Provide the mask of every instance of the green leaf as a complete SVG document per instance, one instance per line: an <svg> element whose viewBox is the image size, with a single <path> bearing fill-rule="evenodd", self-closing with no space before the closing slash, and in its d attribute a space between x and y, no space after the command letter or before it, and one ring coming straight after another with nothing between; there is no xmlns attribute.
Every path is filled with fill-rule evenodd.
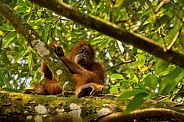
<svg viewBox="0 0 184 122"><path fill-rule="evenodd" d="M19 5L15 7L14 10L15 10L19 13L25 13L27 9L27 7L25 6L21 6Z"/></svg>
<svg viewBox="0 0 184 122"><path fill-rule="evenodd" d="M139 80L136 74L133 74L133 76L132 80L134 83L138 83L139 81Z"/></svg>
<svg viewBox="0 0 184 122"><path fill-rule="evenodd" d="M31 83L39 83L41 80L42 82L42 80L44 77L44 73L43 72L35 71L31 73L35 74L34 75L32 80Z"/></svg>
<svg viewBox="0 0 184 122"><path fill-rule="evenodd" d="M153 12L153 10L151 9L148 9L144 10L141 14L142 16L152 14ZM149 17L146 21L150 20L150 19ZM146 23L147 22L143 23L146 24Z"/></svg>
<svg viewBox="0 0 184 122"><path fill-rule="evenodd" d="M4 69L0 68L0 87L4 86L5 78L4 80L3 70Z"/></svg>
<svg viewBox="0 0 184 122"><path fill-rule="evenodd" d="M44 19L38 19L33 22L35 23L30 23L30 25L32 25L34 29L38 29L42 26L43 20Z"/></svg>
<svg viewBox="0 0 184 122"><path fill-rule="evenodd" d="M101 36L97 36L99 37L95 37L92 41L91 44L94 45L100 43L102 41L102 37Z"/></svg>
<svg viewBox="0 0 184 122"><path fill-rule="evenodd" d="M101 42L100 50L103 50L108 44L108 42L109 44L111 40L103 40L103 42Z"/></svg>
<svg viewBox="0 0 184 122"><path fill-rule="evenodd" d="M112 85L110 89L110 93L119 93L119 84L114 84L116 85Z"/></svg>
<svg viewBox="0 0 184 122"><path fill-rule="evenodd" d="M113 74L109 77L112 78L119 79L123 79L124 78L123 75L119 74Z"/></svg>
<svg viewBox="0 0 184 122"><path fill-rule="evenodd" d="M17 4L21 6L27 6L26 2L22 0L17 0Z"/></svg>
<svg viewBox="0 0 184 122"><path fill-rule="evenodd" d="M7 65L11 64L10 63L9 59L6 53L3 53L2 55L3 59L3 63L5 63Z"/></svg>
<svg viewBox="0 0 184 122"><path fill-rule="evenodd" d="M154 75L149 75L151 74L147 75L145 79L144 78L145 85L152 89L153 90L155 90L157 86L158 82L158 78Z"/></svg>
<svg viewBox="0 0 184 122"><path fill-rule="evenodd" d="M147 90L146 86L142 83L138 83L139 88L138 86L139 89L143 89L143 90L147 91Z"/></svg>
<svg viewBox="0 0 184 122"><path fill-rule="evenodd" d="M16 62L20 60L24 55L28 53L29 49L25 50L24 50L19 53L18 52L18 56L17 54L14 60L16 61L14 62Z"/></svg>
<svg viewBox="0 0 184 122"><path fill-rule="evenodd" d="M136 54L135 58L136 57L139 61L145 61L146 60L146 56L142 54Z"/></svg>
<svg viewBox="0 0 184 122"><path fill-rule="evenodd" d="M144 98L149 94L147 93L139 93L141 94L137 94L133 99L134 100L131 100L127 106L127 108L125 112L127 114L136 109L140 107L142 104L144 100Z"/></svg>
<svg viewBox="0 0 184 122"><path fill-rule="evenodd" d="M169 64L170 63L164 60L160 59L159 59L155 65L155 74L157 75L161 75L162 72L166 71L167 67L168 69Z"/></svg>
<svg viewBox="0 0 184 122"><path fill-rule="evenodd" d="M128 91L124 93L118 97L118 100L124 100L129 98L133 96L137 96L136 95L141 93L145 93L146 91L142 89L133 89L132 91Z"/></svg>
<svg viewBox="0 0 184 122"><path fill-rule="evenodd" d="M136 61L131 63L128 65L133 66L138 66L139 67L144 66L145 62L146 61Z"/></svg>
<svg viewBox="0 0 184 122"><path fill-rule="evenodd" d="M166 12L159 20L159 21L161 25L166 24L167 24L169 20L173 18L173 13L170 11ZM171 17L171 15L172 15L172 16Z"/></svg>
<svg viewBox="0 0 184 122"><path fill-rule="evenodd" d="M2 47L2 48L6 48L9 43L16 37L17 37L17 33L13 32L9 32L11 33L8 33L4 39L4 41Z"/></svg>
<svg viewBox="0 0 184 122"><path fill-rule="evenodd" d="M31 72L32 70L32 61L33 63L32 57L32 53L30 53L28 57L28 66L30 70Z"/></svg>
<svg viewBox="0 0 184 122"><path fill-rule="evenodd" d="M50 25L46 25L44 28L43 30L42 28L42 39L45 41L49 40L48 39L49 29L50 31L51 27Z"/></svg>
<svg viewBox="0 0 184 122"><path fill-rule="evenodd" d="M90 0L90 4L94 6L99 4L101 0Z"/></svg>
<svg viewBox="0 0 184 122"><path fill-rule="evenodd" d="M0 26L0 29L7 31L15 31L13 27L7 24L2 24L4 25Z"/></svg>
<svg viewBox="0 0 184 122"><path fill-rule="evenodd" d="M24 15L24 19L28 21L31 19L32 14L28 13Z"/></svg>
<svg viewBox="0 0 184 122"><path fill-rule="evenodd" d="M127 70L122 73L129 74L134 74L136 72L133 70Z"/></svg>
<svg viewBox="0 0 184 122"><path fill-rule="evenodd" d="M116 50L116 48L117 48L115 43L113 43L110 47L109 49L110 57L114 57L115 53L116 54L114 50Z"/></svg>
<svg viewBox="0 0 184 122"><path fill-rule="evenodd" d="M28 7L26 11L27 13L31 13L31 7Z"/></svg>
<svg viewBox="0 0 184 122"><path fill-rule="evenodd" d="M132 4L134 4L132 3L138 1L136 0L116 0L115 8L116 7L127 7Z"/></svg>
<svg viewBox="0 0 184 122"><path fill-rule="evenodd" d="M55 38L57 33L57 28L56 27L51 29L51 34L53 38Z"/></svg>
<svg viewBox="0 0 184 122"><path fill-rule="evenodd" d="M172 40L173 40L178 32L179 32L182 25L182 24L181 20L177 17L175 17L174 20L174 22L172 30L171 29L169 36L171 41Z"/></svg>
<svg viewBox="0 0 184 122"><path fill-rule="evenodd" d="M0 53L1 55L2 47L2 43L4 42L0 41Z"/></svg>
<svg viewBox="0 0 184 122"><path fill-rule="evenodd" d="M178 85L179 81L181 81L184 77L184 70L182 68L178 67L177 68L165 77L164 78L162 82L161 89L161 93L163 94L167 94L174 90L177 85Z"/></svg>

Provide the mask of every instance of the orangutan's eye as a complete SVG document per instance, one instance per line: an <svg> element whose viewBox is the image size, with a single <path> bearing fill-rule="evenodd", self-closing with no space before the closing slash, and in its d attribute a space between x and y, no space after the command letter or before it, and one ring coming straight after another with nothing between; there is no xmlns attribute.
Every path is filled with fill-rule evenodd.
<svg viewBox="0 0 184 122"><path fill-rule="evenodd" d="M85 51L82 49L79 50L81 54L82 53Z"/></svg>

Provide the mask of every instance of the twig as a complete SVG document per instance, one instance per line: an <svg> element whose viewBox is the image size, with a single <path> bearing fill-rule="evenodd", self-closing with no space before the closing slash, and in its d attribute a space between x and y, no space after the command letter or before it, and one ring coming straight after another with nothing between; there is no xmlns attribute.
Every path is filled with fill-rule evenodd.
<svg viewBox="0 0 184 122"><path fill-rule="evenodd" d="M167 46L167 50L170 50L176 41L180 33L180 31L178 31L175 36L171 43Z"/></svg>
<svg viewBox="0 0 184 122"><path fill-rule="evenodd" d="M158 6L155 11L157 13L163 5L171 1L169 0L162 0Z"/></svg>
<svg viewBox="0 0 184 122"><path fill-rule="evenodd" d="M120 66L120 65L130 63L135 61L135 58L134 60L130 60L122 62L112 67L111 67L105 71L108 71Z"/></svg>
<svg viewBox="0 0 184 122"><path fill-rule="evenodd" d="M184 23L181 23L179 31L177 32L171 43L167 46L167 50L170 50L176 41L181 31L183 24ZM182 19L183 21L184 19L184 18Z"/></svg>

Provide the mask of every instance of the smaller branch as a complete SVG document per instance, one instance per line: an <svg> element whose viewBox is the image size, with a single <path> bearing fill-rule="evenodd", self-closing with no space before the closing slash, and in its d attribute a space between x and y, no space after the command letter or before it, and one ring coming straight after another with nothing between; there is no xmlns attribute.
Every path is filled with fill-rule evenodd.
<svg viewBox="0 0 184 122"><path fill-rule="evenodd" d="M43 33L42 36L43 36L48 33L47 40L49 40L49 36L50 34L49 33L53 27L54 27L58 20L59 21L60 20L60 16L58 17L57 18L54 22L53 21L51 27L48 31L48 32Z"/></svg>
<svg viewBox="0 0 184 122"><path fill-rule="evenodd" d="M115 24L126 23L127 20L119 20L115 22Z"/></svg>
<svg viewBox="0 0 184 122"><path fill-rule="evenodd" d="M177 94L181 93L184 89L184 83L182 84L180 85L182 85L181 88L179 88L178 92L177 90L173 98L172 97L172 101L176 100L177 98Z"/></svg>
<svg viewBox="0 0 184 122"><path fill-rule="evenodd" d="M73 6L72 4L73 7L78 8L82 8L84 6L85 0L78 0Z"/></svg>
<svg viewBox="0 0 184 122"><path fill-rule="evenodd" d="M184 23L181 23L179 31L177 32L174 38L170 44L169 45L168 47L167 45L167 50L170 50L176 41L178 37L181 32L181 31L183 24ZM184 18L182 19L183 21L184 19Z"/></svg>
<svg viewBox="0 0 184 122"><path fill-rule="evenodd" d="M158 6L155 11L157 13L163 5L171 1L169 0L162 0Z"/></svg>
<svg viewBox="0 0 184 122"><path fill-rule="evenodd" d="M171 43L167 46L167 50L170 50L176 41L180 33L179 31L178 31L175 36Z"/></svg>
<svg viewBox="0 0 184 122"><path fill-rule="evenodd" d="M135 61L135 58L134 60L130 60L122 62L106 70L107 71L108 71L120 66L121 65L130 63Z"/></svg>
<svg viewBox="0 0 184 122"><path fill-rule="evenodd" d="M37 10L39 11L34 10L32 11L31 12L31 13L44 12L48 12L50 10Z"/></svg>
<svg viewBox="0 0 184 122"><path fill-rule="evenodd" d="M175 94L168 94L170 95L166 95L164 96L160 95L158 99L157 97L158 102L161 102L166 100L172 96L173 95Z"/></svg>
<svg viewBox="0 0 184 122"><path fill-rule="evenodd" d="M184 18L181 18L178 14L174 15L177 16L180 20L181 21L184 23ZM181 10L182 10L182 9L181 8ZM173 11L174 13L174 10Z"/></svg>

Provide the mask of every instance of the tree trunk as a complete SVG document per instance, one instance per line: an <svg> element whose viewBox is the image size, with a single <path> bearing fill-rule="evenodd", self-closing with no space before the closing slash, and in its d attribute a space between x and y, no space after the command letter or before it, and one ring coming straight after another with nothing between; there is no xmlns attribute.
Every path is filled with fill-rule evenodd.
<svg viewBox="0 0 184 122"><path fill-rule="evenodd" d="M28 43L35 51L41 59L43 59L46 64L52 72L53 74L57 79L60 84L61 88L63 88L64 87L66 91L69 90L73 90L75 84L71 79L71 74L70 72L63 63L54 53L42 39L38 34L23 18L15 11L9 6L6 4L5 4L0 0L0 15L7 20L8 20L9 24L14 27L17 33L19 34L28 41Z"/></svg>

